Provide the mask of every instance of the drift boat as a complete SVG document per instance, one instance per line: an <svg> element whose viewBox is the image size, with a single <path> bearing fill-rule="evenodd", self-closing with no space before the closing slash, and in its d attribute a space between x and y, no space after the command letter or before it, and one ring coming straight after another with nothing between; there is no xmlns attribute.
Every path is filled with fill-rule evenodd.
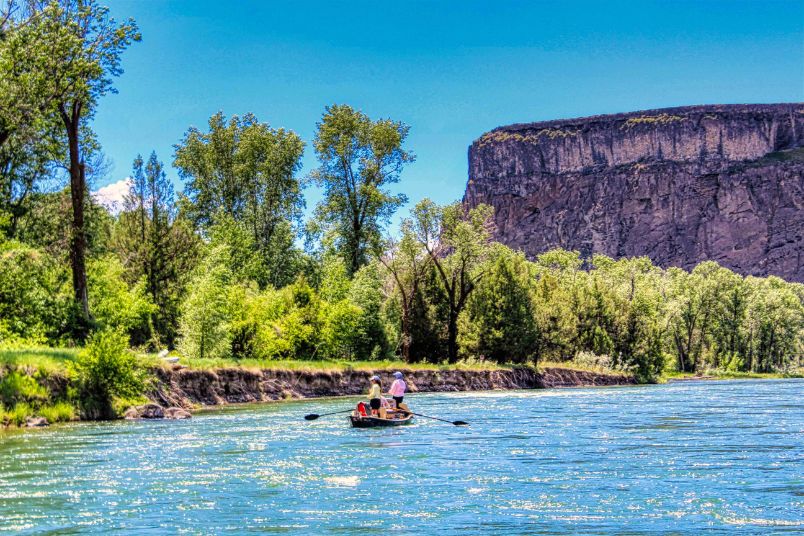
<svg viewBox="0 0 804 536"><path fill-rule="evenodd" d="M350 420L352 427L359 428L385 427L406 425L411 423L413 419L413 415L404 404L401 409L390 408L383 410L385 413L385 417L374 416L370 414L367 403L360 401L357 406L350 416Z"/></svg>
<svg viewBox="0 0 804 536"><path fill-rule="evenodd" d="M387 427L394 426L399 426L411 424L413 420L413 414L408 414L407 416L398 418L387 418L385 419L377 417L357 415L354 414L349 416L352 427L359 428Z"/></svg>

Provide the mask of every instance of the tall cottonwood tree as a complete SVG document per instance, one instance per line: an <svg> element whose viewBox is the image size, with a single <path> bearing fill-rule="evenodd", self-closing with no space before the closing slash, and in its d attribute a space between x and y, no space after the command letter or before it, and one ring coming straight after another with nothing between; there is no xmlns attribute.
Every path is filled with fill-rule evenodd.
<svg viewBox="0 0 804 536"><path fill-rule="evenodd" d="M398 182L403 166L414 161L414 155L403 147L409 131L408 125L388 119L371 120L368 116L347 105L334 105L326 108L322 120L318 123L314 146L321 166L310 175L314 182L324 189L324 198L316 208L316 223L334 235L334 246L341 252L351 275L367 263L371 252L380 242L383 228L397 209L408 200L404 194L393 194L387 189L388 185Z"/></svg>
<svg viewBox="0 0 804 536"><path fill-rule="evenodd" d="M51 105L55 96L48 86L47 77L51 74L41 69L42 63L50 52L46 42L41 41L41 33L37 25L39 12L45 3L27 0L4 0L0 5L0 148L16 133L24 138L36 129L38 123L52 111Z"/></svg>
<svg viewBox="0 0 804 536"><path fill-rule="evenodd" d="M0 232L15 238L20 220L30 207L30 198L39 188L44 178L53 174L54 162L65 160L60 133L60 122L53 107L54 96L48 84L48 73L40 68L50 49L40 41L41 34L35 25L42 3L22 0L6 0L0 4Z"/></svg>
<svg viewBox="0 0 804 536"><path fill-rule="evenodd" d="M293 276L291 267L287 266L292 257L287 251L293 248L294 229L298 224L304 204L299 181L295 176L300 168L304 145L298 134L284 129L273 129L266 123L262 123L252 114L231 117L228 121L220 111L209 119L207 133L195 128L189 129L180 143L176 147L174 165L179 169L180 175L188 181L185 187L188 203L188 215L203 229L208 229L224 216L242 226L251 234L256 252L261 255L268 272L261 277L260 285L282 286L290 282Z"/></svg>
<svg viewBox="0 0 804 536"><path fill-rule="evenodd" d="M87 153L92 151L94 145L88 123L93 116L99 99L103 96L116 91L112 84L113 78L122 74L121 55L132 42L141 39L136 24L132 19L119 23L109 15L109 9L92 0L61 0L50 2L41 9L30 25L34 40L46 51L37 56L36 70L46 74L46 92L50 97L55 113L62 123L63 134L66 139L72 210L71 243L70 252L74 297L80 308L81 326L77 326L78 336L85 335L91 320L89 308L86 272L86 253L85 206L87 190Z"/></svg>
<svg viewBox="0 0 804 536"><path fill-rule="evenodd" d="M458 320L467 303L468 299L485 273L488 266L485 262L491 252L491 239L493 227L493 208L482 204L468 210L460 202L440 207L427 198L416 205L412 212L413 229L420 244L425 248L435 267L447 297L448 307L447 331L448 335L448 356L451 363L458 359Z"/></svg>

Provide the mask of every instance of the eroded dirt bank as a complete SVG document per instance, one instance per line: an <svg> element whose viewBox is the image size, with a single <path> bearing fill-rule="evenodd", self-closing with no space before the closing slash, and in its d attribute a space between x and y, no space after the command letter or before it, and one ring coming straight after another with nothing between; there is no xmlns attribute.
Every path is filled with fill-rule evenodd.
<svg viewBox="0 0 804 536"><path fill-rule="evenodd" d="M237 368L226 368L214 370L194 370L175 366L157 370L157 384L148 397L159 405L189 408L198 405L214 405L362 394L366 391L371 372L363 371L323 372L260 370ZM517 368L509 370L482 371L460 370L441 371L427 370L403 370L410 392L448 392L485 390L624 385L636 383L633 377L556 368L548 368L538 372L528 368ZM384 386L390 385L392 371L375 371L382 377Z"/></svg>

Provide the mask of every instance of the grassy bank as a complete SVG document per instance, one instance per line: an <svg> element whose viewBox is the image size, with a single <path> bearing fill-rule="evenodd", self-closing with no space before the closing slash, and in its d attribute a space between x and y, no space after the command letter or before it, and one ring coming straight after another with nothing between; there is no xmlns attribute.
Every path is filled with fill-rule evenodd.
<svg viewBox="0 0 804 536"><path fill-rule="evenodd" d="M397 369L420 370L501 370L511 367L489 362L471 362L463 361L453 364L409 363L399 360L354 361L340 360L267 360L244 359L240 360L224 359L197 359L181 358L179 364L192 369L205 370L232 367L239 367L251 369L261 369L320 372L338 372L348 370L357 370L364 371ZM157 359L154 355L146 354L149 359Z"/></svg>
<svg viewBox="0 0 804 536"><path fill-rule="evenodd" d="M43 417L50 423L69 421L77 419L79 414L77 405L70 401L68 363L77 356L77 350L46 348L29 348L25 349L8 349L0 350L0 426L24 426L30 417Z"/></svg>
<svg viewBox="0 0 804 536"><path fill-rule="evenodd" d="M675 380L718 380L741 379L774 379L797 378L804 378L804 368L799 368L785 373L777 372L765 373L753 372L723 371L719 370L709 371L705 374L685 373L675 371L662 373L660 381L665 382Z"/></svg>

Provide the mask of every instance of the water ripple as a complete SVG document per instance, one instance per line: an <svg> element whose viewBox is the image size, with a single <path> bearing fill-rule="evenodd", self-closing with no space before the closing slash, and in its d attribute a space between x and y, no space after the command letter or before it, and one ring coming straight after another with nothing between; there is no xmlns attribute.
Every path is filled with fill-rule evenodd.
<svg viewBox="0 0 804 536"><path fill-rule="evenodd" d="M48 534L124 532L142 534L278 533L313 534L419 534L423 532L511 534L596 534L801 533L804 529L804 381L789 380L691 383L644 387L411 395L418 412L472 422L465 429L420 418L414 426L380 430L352 430L341 415L306 423L304 413L336 411L353 403L351 398L243 407L204 412L187 422L90 423L0 433L0 533Z"/></svg>

